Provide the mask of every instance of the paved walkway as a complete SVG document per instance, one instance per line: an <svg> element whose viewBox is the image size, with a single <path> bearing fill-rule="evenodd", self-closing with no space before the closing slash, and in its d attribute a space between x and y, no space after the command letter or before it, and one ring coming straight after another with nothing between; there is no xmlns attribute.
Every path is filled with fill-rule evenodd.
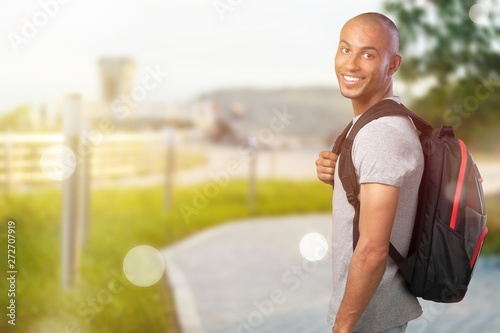
<svg viewBox="0 0 500 333"><path fill-rule="evenodd" d="M299 216L245 220L220 226L194 236L163 251L171 284L173 289L183 333L305 333L330 333L330 328L326 322L326 313L331 290L330 256L319 262L309 262L302 257L299 250L299 242L304 235L311 232L319 232L330 242L330 215L306 215ZM468 294L462 303L450 305L422 302L425 315L409 325L408 333L500 333L500 260L488 260L480 259Z"/></svg>

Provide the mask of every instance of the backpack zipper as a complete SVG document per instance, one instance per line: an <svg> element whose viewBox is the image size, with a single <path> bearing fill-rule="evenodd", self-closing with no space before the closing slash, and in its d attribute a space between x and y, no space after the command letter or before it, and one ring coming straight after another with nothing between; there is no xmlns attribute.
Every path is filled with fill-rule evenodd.
<svg viewBox="0 0 500 333"><path fill-rule="evenodd" d="M460 147L461 155L461 159L458 177L456 189L453 203L452 212L450 220L450 225L449 225L451 229L455 229L458 215L458 210L461 196L465 179L465 174L467 163L467 150L465 144L459 138L458 140Z"/></svg>

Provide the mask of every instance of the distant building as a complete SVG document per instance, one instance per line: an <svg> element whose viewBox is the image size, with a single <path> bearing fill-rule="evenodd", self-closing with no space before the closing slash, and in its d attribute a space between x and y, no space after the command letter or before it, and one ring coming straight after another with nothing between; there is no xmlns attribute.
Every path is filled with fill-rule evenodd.
<svg viewBox="0 0 500 333"><path fill-rule="evenodd" d="M99 60L99 64L102 88L101 99L98 101L84 101L84 110L85 118L89 119L91 123L99 122L103 117L107 117L114 121L118 130L158 130L168 126L186 127L190 125L185 111L184 113L185 106L179 103L168 103L156 101L134 101L133 94L136 72L136 63L132 58L124 57L113 58L107 57Z"/></svg>
<svg viewBox="0 0 500 333"><path fill-rule="evenodd" d="M131 94L136 66L135 61L130 58L124 57L122 58L103 58L99 61L102 83L102 99L105 101L110 103L124 94Z"/></svg>

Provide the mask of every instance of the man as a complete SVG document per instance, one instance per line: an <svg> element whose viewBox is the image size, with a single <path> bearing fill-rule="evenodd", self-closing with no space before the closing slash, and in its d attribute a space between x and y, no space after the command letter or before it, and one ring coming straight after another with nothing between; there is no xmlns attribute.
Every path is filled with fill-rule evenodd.
<svg viewBox="0 0 500 333"><path fill-rule="evenodd" d="M359 241L353 252L353 229L354 208L348 203L336 166L337 155L328 151L321 152L316 162L318 179L334 186L333 207L333 293L330 303L328 319L335 333L368 332L405 332L407 323L421 315L422 310L416 298L408 291L396 265L388 255L390 241L405 256L408 250L417 206L418 190L423 170L423 155L416 131L410 119L404 116L388 116L372 121L361 129L355 139L352 150L352 157L360 187ZM392 75L399 69L402 59L399 53L399 33L393 22L385 16L377 13L365 13L351 19L342 28L335 58L335 69L341 93L345 97L351 99L355 120L379 101L389 98L399 102L399 98L393 95Z"/></svg>

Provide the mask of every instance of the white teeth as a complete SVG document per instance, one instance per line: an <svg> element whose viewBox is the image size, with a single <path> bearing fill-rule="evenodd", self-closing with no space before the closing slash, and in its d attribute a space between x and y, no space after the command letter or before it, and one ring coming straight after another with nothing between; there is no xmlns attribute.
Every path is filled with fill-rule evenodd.
<svg viewBox="0 0 500 333"><path fill-rule="evenodd" d="M356 82L361 80L361 78L358 78L350 76L345 76L344 74L344 77L347 81L352 82Z"/></svg>

